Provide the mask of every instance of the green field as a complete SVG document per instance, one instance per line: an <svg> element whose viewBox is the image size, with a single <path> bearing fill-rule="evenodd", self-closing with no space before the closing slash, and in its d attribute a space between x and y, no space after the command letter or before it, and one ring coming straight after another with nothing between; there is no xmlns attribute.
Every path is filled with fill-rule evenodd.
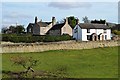
<svg viewBox="0 0 120 80"><path fill-rule="evenodd" d="M108 48L98 48L94 49L80 50L63 50L49 51L33 53L6 53L8 54L3 53L2 56L2 70L7 71L21 71L25 69L20 66L16 65L14 65L10 60L10 58L14 56L21 56L32 57L39 60L38 65L33 68L37 71L47 71L55 73L55 72L59 71L61 76L64 76L68 78L117 78L118 76L118 48L120 47L110 47ZM7 77L4 75L3 73L3 77Z"/></svg>

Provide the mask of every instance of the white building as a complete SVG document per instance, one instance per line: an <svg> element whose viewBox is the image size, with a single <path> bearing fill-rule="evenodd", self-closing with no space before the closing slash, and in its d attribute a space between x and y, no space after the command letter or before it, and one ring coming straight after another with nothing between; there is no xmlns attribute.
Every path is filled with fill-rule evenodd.
<svg viewBox="0 0 120 80"><path fill-rule="evenodd" d="M73 30L73 38L77 39L76 40L86 41L90 41L105 40L111 40L111 29L107 26L104 24L99 24L85 23L80 23L78 24L77 24Z"/></svg>

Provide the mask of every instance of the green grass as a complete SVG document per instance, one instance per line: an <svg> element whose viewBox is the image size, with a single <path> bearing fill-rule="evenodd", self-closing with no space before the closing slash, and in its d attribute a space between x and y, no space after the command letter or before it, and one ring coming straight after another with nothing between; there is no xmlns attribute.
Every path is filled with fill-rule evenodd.
<svg viewBox="0 0 120 80"><path fill-rule="evenodd" d="M81 50L64 50L48 51L35 53L7 53L2 54L2 69L8 71L21 71L25 69L20 66L14 65L13 64L10 60L11 57L14 56L20 56L33 57L34 59L38 59L39 61L38 65L33 68L36 70L43 70L48 71L55 72L59 70L61 70L63 74L64 75L70 78L117 78L118 76L118 48L120 47L110 47L108 48L99 48L95 49Z"/></svg>

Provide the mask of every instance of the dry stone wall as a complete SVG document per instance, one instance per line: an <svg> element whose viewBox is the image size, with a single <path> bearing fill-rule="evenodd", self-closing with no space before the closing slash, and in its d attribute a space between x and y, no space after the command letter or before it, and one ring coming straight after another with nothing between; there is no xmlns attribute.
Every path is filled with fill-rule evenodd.
<svg viewBox="0 0 120 80"><path fill-rule="evenodd" d="M60 42L46 43L25 43L11 44L3 44L1 45L2 51L2 53L9 53L24 52L38 52L51 50L55 50L70 49L88 49L95 48L104 47L119 46L119 42L117 41L98 41L84 42L69 41L67 43L67 41L65 42Z"/></svg>

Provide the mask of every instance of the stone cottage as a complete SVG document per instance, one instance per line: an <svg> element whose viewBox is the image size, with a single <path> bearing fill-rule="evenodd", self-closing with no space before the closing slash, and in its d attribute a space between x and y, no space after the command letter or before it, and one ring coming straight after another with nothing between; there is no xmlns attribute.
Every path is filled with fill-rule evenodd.
<svg viewBox="0 0 120 80"><path fill-rule="evenodd" d="M56 21L55 17L52 17L52 21L50 22L43 22L42 20L38 22L38 20L36 16L35 18L35 22L33 23L29 23L28 28L27 26L27 31L28 33L32 33L34 35L46 35L46 34L51 27L52 29L52 25L53 27L56 23Z"/></svg>
<svg viewBox="0 0 120 80"><path fill-rule="evenodd" d="M72 36L72 29L70 25L68 23L68 19L67 17L64 23L57 24L52 27L47 33L47 34L52 35L60 35L67 34L71 36Z"/></svg>

